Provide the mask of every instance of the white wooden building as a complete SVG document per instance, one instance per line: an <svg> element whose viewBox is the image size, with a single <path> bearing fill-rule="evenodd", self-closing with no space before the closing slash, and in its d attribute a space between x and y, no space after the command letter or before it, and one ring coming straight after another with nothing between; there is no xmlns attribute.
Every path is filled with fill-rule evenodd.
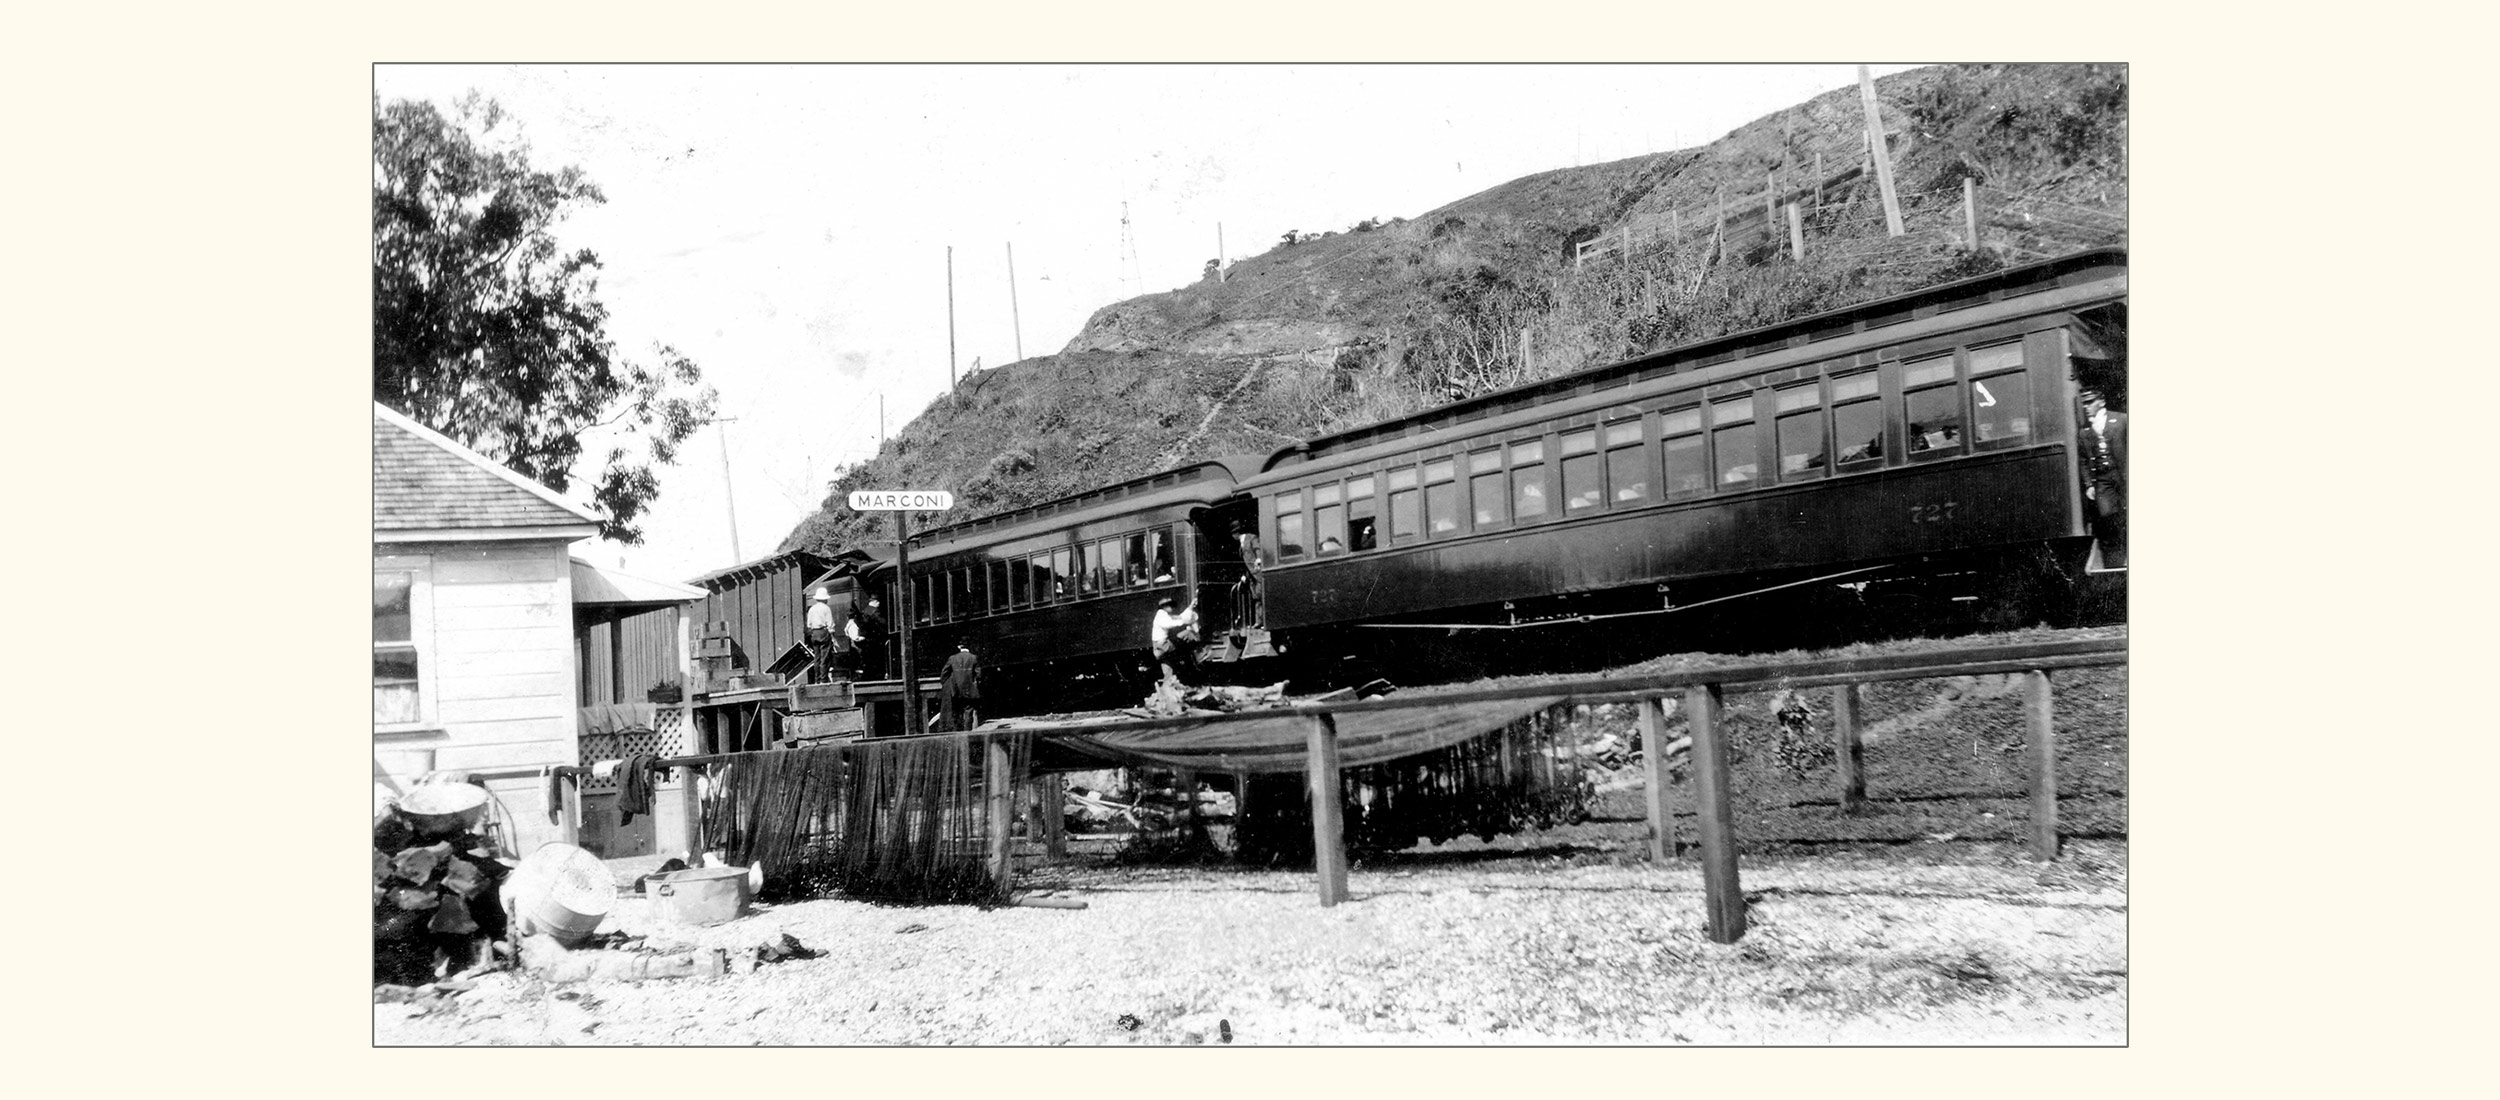
<svg viewBox="0 0 2500 1100"><path fill-rule="evenodd" d="M504 839L518 853L561 837L561 828L550 822L542 767L579 761L573 571L567 547L598 532L595 514L377 402L374 407L374 768L377 799L434 771L483 776L513 834Z"/></svg>

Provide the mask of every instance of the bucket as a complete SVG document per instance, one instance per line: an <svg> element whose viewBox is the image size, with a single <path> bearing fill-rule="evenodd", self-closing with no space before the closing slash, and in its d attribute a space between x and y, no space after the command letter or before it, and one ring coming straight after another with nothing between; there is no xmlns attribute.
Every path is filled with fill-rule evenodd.
<svg viewBox="0 0 2500 1100"><path fill-rule="evenodd" d="M646 887L658 919L670 923L700 925L718 924L745 915L750 897L748 868L721 866L685 870L652 877Z"/></svg>
<svg viewBox="0 0 2500 1100"><path fill-rule="evenodd" d="M502 889L505 903L514 918L516 937L542 931L568 946L584 941L608 914L616 898L616 881L606 864L587 850L563 843L547 843L526 857L507 879Z"/></svg>

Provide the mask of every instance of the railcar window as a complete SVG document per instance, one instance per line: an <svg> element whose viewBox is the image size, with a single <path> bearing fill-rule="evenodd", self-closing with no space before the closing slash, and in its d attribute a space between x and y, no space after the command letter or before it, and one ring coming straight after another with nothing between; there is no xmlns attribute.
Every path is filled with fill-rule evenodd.
<svg viewBox="0 0 2500 1100"><path fill-rule="evenodd" d="M1125 577L1121 540L1114 538L1097 543L1095 575L1099 589L1106 592L1113 591L1123 586Z"/></svg>
<svg viewBox="0 0 2500 1100"><path fill-rule="evenodd" d="M1960 451L1962 442L1962 395L1955 379L1953 359L1950 353L1904 364L1905 401L1908 425L1908 451L1914 455L1923 453L1931 455Z"/></svg>
<svg viewBox="0 0 2500 1100"><path fill-rule="evenodd" d="M913 620L916 624L926 624L932 621L932 610L930 577L924 575L912 578Z"/></svg>
<svg viewBox="0 0 2500 1100"><path fill-rule="evenodd" d="M1821 411L1819 381L1775 390L1774 401L1777 416L1775 432L1779 451L1780 478L1784 481L1801 480L1819 476L1825 471L1824 426Z"/></svg>
<svg viewBox="0 0 2500 1100"><path fill-rule="evenodd" d="M1126 557L1128 565L1127 582L1130 586L1141 586L1148 583L1150 563L1147 534L1141 530L1126 537Z"/></svg>
<svg viewBox="0 0 2500 1100"><path fill-rule="evenodd" d="M1603 488L1600 476L1600 460L1597 454L1596 429L1592 427L1565 433L1559 438L1566 513L1599 507L1603 502Z"/></svg>
<svg viewBox="0 0 2500 1100"><path fill-rule="evenodd" d="M1304 553L1304 517L1302 513L1302 495L1299 490L1282 494L1277 497L1277 552L1280 558L1298 557Z"/></svg>
<svg viewBox="0 0 2500 1100"><path fill-rule="evenodd" d="M1430 534L1439 535L1457 531L1460 526L1461 512L1455 475L1455 460L1446 458L1427 463L1424 468L1425 496L1425 522Z"/></svg>
<svg viewBox="0 0 2500 1100"><path fill-rule="evenodd" d="M1028 605L1031 601L1031 563L1029 558L1020 557L1008 563L1009 589L1012 606L1019 607Z"/></svg>
<svg viewBox="0 0 2500 1100"><path fill-rule="evenodd" d="M948 572L945 576L946 584L946 609L938 614L941 618L957 618L963 615L970 605L966 595L968 588L968 570L959 568Z"/></svg>
<svg viewBox="0 0 2500 1100"><path fill-rule="evenodd" d="M1367 475L1349 481L1346 488L1347 502L1348 546L1351 551L1373 550L1377 546L1375 476Z"/></svg>
<svg viewBox="0 0 2500 1100"><path fill-rule="evenodd" d="M1419 493L1417 489L1417 470L1413 467L1404 467L1388 471L1390 533L1393 540L1415 536L1420 533L1419 510Z"/></svg>
<svg viewBox="0 0 2500 1100"><path fill-rule="evenodd" d="M2023 372L2022 344L2015 342L1970 349L1969 357L1972 375L1973 429L1977 445L2005 445L2029 439L2031 428L2031 399L2028 375Z"/></svg>
<svg viewBox="0 0 2500 1100"><path fill-rule="evenodd" d="M1074 548L1063 547L1053 551L1051 566L1051 594L1054 599L1072 596L1074 589Z"/></svg>
<svg viewBox="0 0 2500 1100"><path fill-rule="evenodd" d="M1716 457L1717 483L1723 486L1741 486L1753 482L1759 474L1759 458L1753 414L1753 398L1746 396L1712 403L1712 448Z"/></svg>
<svg viewBox="0 0 2500 1100"><path fill-rule="evenodd" d="M1698 406L1667 412L1660 417L1665 490L1670 499L1685 497L1707 492L1710 482L1704 437L1701 433L1701 412Z"/></svg>
<svg viewBox="0 0 2500 1100"><path fill-rule="evenodd" d="M1480 528L1502 524L1507 521L1507 504L1508 490L1502 468L1501 453L1498 447L1475 452L1469 456L1470 488L1475 526Z"/></svg>
<svg viewBox="0 0 2500 1100"><path fill-rule="evenodd" d="M1149 583L1168 583L1177 580L1177 563L1172 529L1167 525L1152 529L1147 536L1149 542L1147 578Z"/></svg>
<svg viewBox="0 0 2500 1100"><path fill-rule="evenodd" d="M1513 512L1516 519L1523 523L1539 519L1549 513L1545 473L1541 463L1543 440L1537 439L1514 442L1509 446Z"/></svg>
<svg viewBox="0 0 2500 1100"><path fill-rule="evenodd" d="M1649 497L1646 458L1641 448L1641 422L1637 419L1628 419L1607 424L1605 431L1607 478L1612 490L1612 500L1619 504L1641 502Z"/></svg>
<svg viewBox="0 0 2500 1100"><path fill-rule="evenodd" d="M1001 560L989 562L985 571L987 575L988 609L994 613L1009 610L1010 602L1009 562Z"/></svg>
<svg viewBox="0 0 2500 1100"><path fill-rule="evenodd" d="M1344 552L1344 510L1341 501L1341 486L1334 482L1313 487L1313 508L1314 534L1317 551L1322 554L1334 554Z"/></svg>
<svg viewBox="0 0 2500 1100"><path fill-rule="evenodd" d="M1871 370L1833 379L1834 443L1839 465L1845 468L1857 464L1880 462L1884 427L1876 374Z"/></svg>

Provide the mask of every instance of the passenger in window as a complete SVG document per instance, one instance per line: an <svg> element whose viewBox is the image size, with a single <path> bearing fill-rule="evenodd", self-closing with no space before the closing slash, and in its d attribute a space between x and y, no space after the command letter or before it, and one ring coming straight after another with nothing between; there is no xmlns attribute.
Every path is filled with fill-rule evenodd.
<svg viewBox="0 0 2500 1100"><path fill-rule="evenodd" d="M1341 552L1344 548L1342 541L1333 535L1322 538L1318 551L1323 554Z"/></svg>
<svg viewBox="0 0 2500 1100"><path fill-rule="evenodd" d="M2080 390L2078 400L2084 414L2084 423L2078 433L2087 500L2091 502L2095 533L2101 544L2105 567L2124 567L2126 560L2126 507L2127 415L2108 408L2104 394L2097 387Z"/></svg>

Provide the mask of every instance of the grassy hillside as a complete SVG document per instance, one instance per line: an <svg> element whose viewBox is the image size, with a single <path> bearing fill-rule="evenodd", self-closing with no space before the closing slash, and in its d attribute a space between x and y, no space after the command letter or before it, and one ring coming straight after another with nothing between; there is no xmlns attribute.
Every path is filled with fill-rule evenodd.
<svg viewBox="0 0 2500 1100"><path fill-rule="evenodd" d="M1887 77L1876 87L1909 232L1889 237L1872 177L1856 171L1865 155L1859 91L1846 87L1754 121L1708 146L1526 176L1420 214L1296 238L1191 286L1104 306L1062 352L978 373L920 413L871 460L841 471L828 487L827 508L801 522L782 545L828 551L855 544L867 531L842 503L849 489L903 484L956 491L959 521L1221 454L1257 453L1461 397L2085 247L2125 241L2127 82L2124 66L1937 66ZM1765 194L1799 205L1808 247L1802 260L1789 256L1784 214L1764 212ZM1966 247L1963 180L1974 181L1983 249ZM1605 250L1574 263L1584 242Z"/></svg>

